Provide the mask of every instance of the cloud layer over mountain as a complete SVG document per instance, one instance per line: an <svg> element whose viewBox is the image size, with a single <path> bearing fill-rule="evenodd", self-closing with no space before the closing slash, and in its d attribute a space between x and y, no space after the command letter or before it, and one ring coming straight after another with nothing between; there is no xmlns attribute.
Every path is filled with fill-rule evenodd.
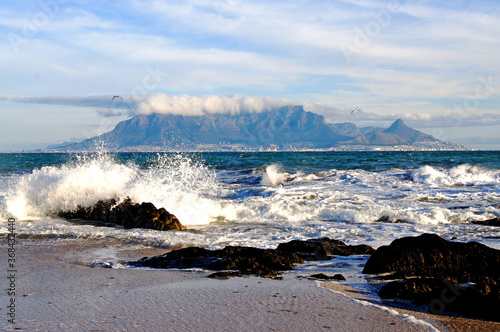
<svg viewBox="0 0 500 332"><path fill-rule="evenodd" d="M170 95L160 93L146 96L145 99L137 103L137 108L132 112L136 114L150 114L154 113L165 114L178 114L188 116L199 116L207 114L225 114L256 113L288 105L292 105L298 103L284 98L277 98L261 96L250 96L237 94L229 96L209 95L202 95L196 96L184 94L178 95Z"/></svg>

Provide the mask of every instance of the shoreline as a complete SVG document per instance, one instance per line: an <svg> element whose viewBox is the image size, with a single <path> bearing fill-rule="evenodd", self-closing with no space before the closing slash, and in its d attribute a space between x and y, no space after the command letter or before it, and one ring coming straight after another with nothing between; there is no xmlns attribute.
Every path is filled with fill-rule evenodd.
<svg viewBox="0 0 500 332"><path fill-rule="evenodd" d="M211 272L201 271L179 271L136 268L106 268L98 264L111 256L121 261L126 261L164 253L169 250L135 245L128 245L116 240L104 239L45 239L41 240L21 240L17 245L18 272L16 302L16 325L8 324L4 314L0 327L5 330L48 330L61 331L69 329L111 331L126 330L198 330L217 331L243 330L285 331L295 329L351 331L377 330L396 331L464 330L453 326L482 329L499 328L500 324L481 321L443 317L395 308L399 315L354 301L355 296L335 293L309 280L300 280L285 276L284 280L274 280L256 277L244 277L225 280L214 280L205 277ZM6 314L7 295L4 291L0 297L2 305L0 312ZM405 313L414 316L416 320L423 320L426 324L412 322L404 318ZM341 284L327 284L330 289L346 291Z"/></svg>
<svg viewBox="0 0 500 332"><path fill-rule="evenodd" d="M406 303L402 300L392 299L382 300L376 302L364 295L360 290L353 287L344 285L340 283L328 283L320 282L319 286L330 290L333 292L341 294L355 301L365 302L379 306L390 308L402 315L409 315L421 320L428 322L435 321L435 328L457 332L468 332L475 331L479 332L486 331L500 331L500 323L496 322L453 315L438 315L422 311L422 306L418 306L408 303Z"/></svg>
<svg viewBox="0 0 500 332"><path fill-rule="evenodd" d="M342 147L323 148L313 149L280 149L276 150L270 149L261 150L229 149L188 149L184 150L176 149L171 150L163 149L149 149L144 150L140 149L122 150L106 150L105 153L170 153L174 154L179 153L234 153L238 154L245 153L297 153L320 152L396 152L406 153L410 151L415 152L461 152L492 151L494 152L499 150L473 148L464 146L461 148L445 148L441 149L431 148L421 148L417 146L399 145L390 146L376 145L375 146L357 147L352 148ZM97 150L67 150L45 149L36 149L34 150L6 151L0 152L0 154L70 154L93 153L100 153L103 151Z"/></svg>

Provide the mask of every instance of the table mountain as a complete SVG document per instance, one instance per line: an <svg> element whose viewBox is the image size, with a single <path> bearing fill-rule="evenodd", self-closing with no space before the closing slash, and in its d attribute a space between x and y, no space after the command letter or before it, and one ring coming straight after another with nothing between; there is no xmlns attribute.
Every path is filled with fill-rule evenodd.
<svg viewBox="0 0 500 332"><path fill-rule="evenodd" d="M399 145L409 145L421 142L441 142L428 135L408 127L399 119L386 129L371 127L358 128L351 123L328 124L322 115L306 111L300 106L288 106L258 113L226 114L209 114L202 116L189 116L166 114L139 115L117 124L113 131L74 144L59 147L59 149L68 151L91 150L101 147L110 150L126 151L179 150L217 150L222 148L239 150L274 149L325 149L340 145L378 145L382 146Z"/></svg>

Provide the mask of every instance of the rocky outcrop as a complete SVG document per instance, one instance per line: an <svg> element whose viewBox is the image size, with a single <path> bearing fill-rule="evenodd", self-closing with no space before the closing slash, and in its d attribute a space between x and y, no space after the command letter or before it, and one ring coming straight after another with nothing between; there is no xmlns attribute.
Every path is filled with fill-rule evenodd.
<svg viewBox="0 0 500 332"><path fill-rule="evenodd" d="M306 241L298 240L293 240L289 242L280 244L277 249L278 250L284 252L291 252L296 253L305 260L329 260L331 255L345 256L354 255L370 255L375 251L372 247L365 245L347 245L343 242L339 240L335 240L325 237L326 238L304 240Z"/></svg>
<svg viewBox="0 0 500 332"><path fill-rule="evenodd" d="M500 278L500 251L475 242L466 243L452 242L433 234L423 234L417 237L407 237L395 240L388 246L383 246L377 249L366 263L363 272L368 274L387 273L392 273L400 277L410 277L414 276L425 277L437 277L458 282L466 282L489 276L496 278Z"/></svg>
<svg viewBox="0 0 500 332"><path fill-rule="evenodd" d="M57 216L67 219L78 219L87 220L110 223L121 225L128 228L146 228L165 231L182 231L187 229L181 224L175 215L171 214L163 208L158 209L151 203L134 203L128 198L119 203L114 199L102 200L89 207L85 207L79 206L75 211L60 211Z"/></svg>
<svg viewBox="0 0 500 332"><path fill-rule="evenodd" d="M500 320L496 310L500 305L500 250L496 250L476 242L462 243L448 241L436 235L430 234L424 234L417 237L407 237L393 241L389 246L383 246L376 250L364 267L363 272L368 274L391 273L394 278L405 279L392 282L382 287L378 295L384 297L395 297L414 301L418 304L427 304L430 312L439 314L445 311L451 311L464 315L495 320Z"/></svg>
<svg viewBox="0 0 500 332"><path fill-rule="evenodd" d="M495 321L500 321L498 314L498 309L500 305L500 283L489 277L484 277L473 283L457 284L444 279L436 278L418 278L391 282L381 288L379 294L383 298L399 298L407 300L413 300L416 305L427 305L429 312L436 314L441 314L444 312L453 312L465 316L480 318Z"/></svg>
<svg viewBox="0 0 500 332"><path fill-rule="evenodd" d="M192 247L176 250L163 255L141 259L140 261L129 263L133 266L169 269L174 268L178 269L201 268L211 270L240 271L235 273L219 273L211 275L214 278L225 279L233 276L244 275L255 275L263 277L276 277L283 271L292 269L296 264L305 262L298 255L291 253L286 253L271 249L263 249L248 247L242 247L228 246L220 250L209 250L202 248Z"/></svg>
<svg viewBox="0 0 500 332"><path fill-rule="evenodd" d="M280 275L282 271L293 269L296 264L303 263L304 259L315 260L324 260L331 259L330 255L350 255L369 254L375 250L367 245L353 246L347 246L344 242L327 238L302 241L296 240L281 244L275 249L261 249L257 248L228 246L220 250L208 250L203 248L191 247L173 251L160 256L145 258L129 264L135 266L169 269L174 268L179 269L200 268L219 271L210 275L211 278L226 279L234 276L247 275L255 275L275 278ZM346 280L343 276L339 274L330 277L325 275L317 275L318 278L337 280Z"/></svg>
<svg viewBox="0 0 500 332"><path fill-rule="evenodd" d="M477 224L490 226L494 226L499 227L500 225L500 218L498 217L496 218L494 218L482 221L472 221L473 224Z"/></svg>

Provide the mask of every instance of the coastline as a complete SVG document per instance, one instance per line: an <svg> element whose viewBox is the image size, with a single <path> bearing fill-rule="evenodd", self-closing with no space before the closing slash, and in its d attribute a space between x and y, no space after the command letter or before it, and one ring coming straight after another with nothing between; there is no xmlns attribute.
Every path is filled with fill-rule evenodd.
<svg viewBox="0 0 500 332"><path fill-rule="evenodd" d="M283 281L254 277L233 278L228 280L215 280L207 278L208 271L172 271L135 268L107 268L95 263L112 255L122 261L163 253L167 250L125 244L116 240L104 239L48 239L22 240L17 244L18 275L16 301L16 325L8 324L4 314L0 327L4 330L92 330L106 331L149 330L197 330L218 331L243 330L284 331L296 329L350 331L379 330L391 331L470 330L499 327L499 323L494 323L433 315L396 309L399 315L368 305L357 302L351 298L319 286L313 281L285 277ZM7 294L3 292L0 298L2 305L0 312L6 313ZM403 314L414 316L416 323L408 320ZM338 284L327 284L335 288L344 292Z"/></svg>
<svg viewBox="0 0 500 332"><path fill-rule="evenodd" d="M410 304L403 301L393 300L387 299L374 305L390 308L402 315L409 315L420 320L431 323L440 330L444 331L465 332L500 331L500 322L495 322L458 316L459 315L438 315L422 311L422 307ZM353 287L347 286L340 283L328 283L320 282L319 286L330 290L335 293L343 295L355 301L364 302L373 304L373 301L364 295L363 292Z"/></svg>

